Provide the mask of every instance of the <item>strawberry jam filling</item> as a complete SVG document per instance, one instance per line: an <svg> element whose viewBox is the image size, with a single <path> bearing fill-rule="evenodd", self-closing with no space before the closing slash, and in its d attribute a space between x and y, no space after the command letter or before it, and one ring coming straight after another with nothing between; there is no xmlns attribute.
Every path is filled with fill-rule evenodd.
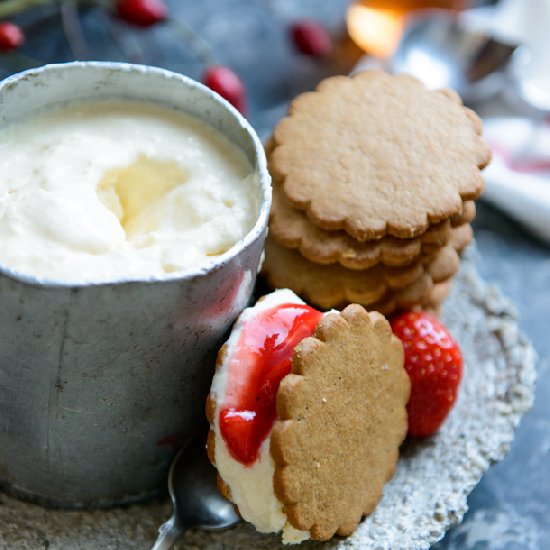
<svg viewBox="0 0 550 550"><path fill-rule="evenodd" d="M261 312L254 318L246 322L241 332L234 352L229 359L228 372L228 387L219 415L219 425L221 434L232 457L248 467L256 461L261 445L270 432L276 417L276 396L281 380L291 372L291 359L295 348L301 340L312 335L323 314L304 304L285 303Z"/></svg>

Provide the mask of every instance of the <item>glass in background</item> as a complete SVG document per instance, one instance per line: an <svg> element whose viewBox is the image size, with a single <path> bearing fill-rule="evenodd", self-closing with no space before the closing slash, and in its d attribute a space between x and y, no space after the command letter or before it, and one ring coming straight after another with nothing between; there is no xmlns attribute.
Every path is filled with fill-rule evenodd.
<svg viewBox="0 0 550 550"><path fill-rule="evenodd" d="M410 11L422 9L445 9L458 11L468 7L468 0L359 0L349 7L347 18L348 32L353 41L363 50L372 55L385 58L393 53L398 43L402 33L404 24L404 18Z"/></svg>

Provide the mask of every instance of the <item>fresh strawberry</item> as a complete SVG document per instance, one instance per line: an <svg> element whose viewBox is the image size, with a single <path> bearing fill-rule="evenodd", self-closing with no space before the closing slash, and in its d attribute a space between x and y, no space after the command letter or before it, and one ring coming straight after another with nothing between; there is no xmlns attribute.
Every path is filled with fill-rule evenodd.
<svg viewBox="0 0 550 550"><path fill-rule="evenodd" d="M447 417L456 400L463 371L463 360L459 346L439 320L426 312L405 312L393 318L391 324L394 334L403 342L405 358L405 368L411 380L411 395L407 408L409 419L409 437L426 437L435 433Z"/></svg>

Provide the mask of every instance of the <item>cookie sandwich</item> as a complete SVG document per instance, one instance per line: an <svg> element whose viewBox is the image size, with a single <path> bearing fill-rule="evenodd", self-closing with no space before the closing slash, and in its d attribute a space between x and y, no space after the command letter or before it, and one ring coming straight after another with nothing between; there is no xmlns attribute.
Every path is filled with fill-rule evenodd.
<svg viewBox="0 0 550 550"><path fill-rule="evenodd" d="M217 469L220 490L237 508L241 516L259 531L281 533L284 542L300 542L307 539L326 540L335 535L349 535L355 530L362 517L371 513L381 497L384 484L393 476L401 444L407 432L407 406L411 384L403 366L403 347L382 314L368 312L358 304L350 305L340 312L323 313L307 305L291 291L285 289L269 294L240 315L229 338L220 351L207 405L207 414L211 427L207 443L209 458Z"/></svg>

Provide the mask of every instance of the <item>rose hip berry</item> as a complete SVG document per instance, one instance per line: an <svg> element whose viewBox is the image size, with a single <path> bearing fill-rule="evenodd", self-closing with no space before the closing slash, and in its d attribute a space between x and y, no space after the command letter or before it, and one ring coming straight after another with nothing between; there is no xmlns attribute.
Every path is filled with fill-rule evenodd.
<svg viewBox="0 0 550 550"><path fill-rule="evenodd" d="M10 22L0 22L0 52L9 52L21 46L25 40L25 37L20 27Z"/></svg>
<svg viewBox="0 0 550 550"><path fill-rule="evenodd" d="M246 111L246 92L245 87L237 74L227 67L220 65L216 65L208 68L203 75L203 83L228 101L239 111L244 115Z"/></svg>
<svg viewBox="0 0 550 550"><path fill-rule="evenodd" d="M131 24L142 27L149 27L164 20L167 14L167 9L163 0L119 0L116 5L116 13L119 18Z"/></svg>
<svg viewBox="0 0 550 550"><path fill-rule="evenodd" d="M332 45L330 36L326 29L317 22L310 20L295 21L290 30L293 44L300 53L313 57L320 57L329 53Z"/></svg>
<svg viewBox="0 0 550 550"><path fill-rule="evenodd" d="M405 361L404 365L411 381L411 395L407 408L409 424L409 435L413 437L426 437L435 433L447 417L456 400L463 371L463 359L459 347L446 328L437 318L425 312L406 312L393 318L391 324L393 332L403 342Z"/></svg>

